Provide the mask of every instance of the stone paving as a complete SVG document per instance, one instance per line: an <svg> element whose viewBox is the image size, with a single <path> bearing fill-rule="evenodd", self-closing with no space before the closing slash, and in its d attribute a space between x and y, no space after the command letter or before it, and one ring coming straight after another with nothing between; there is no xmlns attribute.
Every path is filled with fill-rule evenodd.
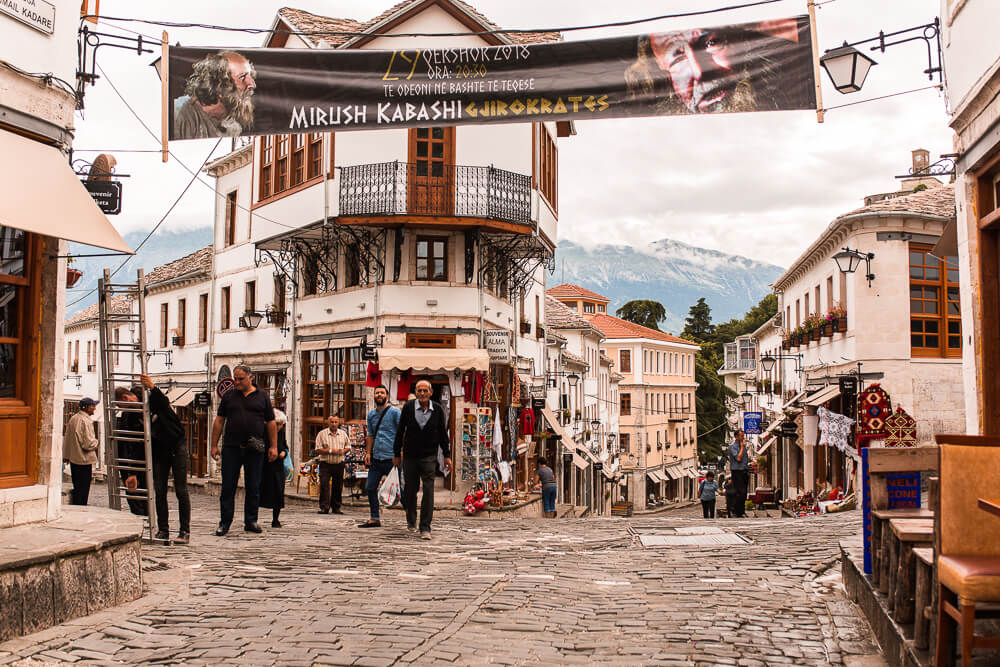
<svg viewBox="0 0 1000 667"><path fill-rule="evenodd" d="M0 664L269 664L292 665L494 664L737 665L882 665L865 621L839 591L838 540L858 535L860 518L857 512L799 519L702 520L694 507L645 518L528 519L493 521L459 518L435 520L433 542L424 542L405 530L402 517L394 511L382 529L360 530L353 523L365 517L356 509L343 516L319 515L309 508L287 508L282 514L283 528L269 528L269 512L262 512L264 535L242 533L239 507L234 530L223 539L211 535L217 518L217 499L194 495L193 543L189 546L143 546L145 596L135 602L0 645ZM750 543L641 547L639 534L698 533L706 525L740 533Z"/></svg>

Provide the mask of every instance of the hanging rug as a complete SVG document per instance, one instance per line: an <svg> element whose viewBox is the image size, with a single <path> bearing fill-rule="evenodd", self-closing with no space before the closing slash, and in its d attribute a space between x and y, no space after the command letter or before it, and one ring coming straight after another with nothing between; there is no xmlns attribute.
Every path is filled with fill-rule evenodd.
<svg viewBox="0 0 1000 667"><path fill-rule="evenodd" d="M887 419L892 416L891 400L887 392L877 384L874 384L860 393L858 399L858 437L859 445L866 446L866 441L874 439L883 439L887 437Z"/></svg>
<svg viewBox="0 0 1000 667"><path fill-rule="evenodd" d="M906 413L901 407L897 407L895 413L886 419L886 428L887 432L886 443L886 447L913 447L917 446L916 428L916 423L915 419Z"/></svg>

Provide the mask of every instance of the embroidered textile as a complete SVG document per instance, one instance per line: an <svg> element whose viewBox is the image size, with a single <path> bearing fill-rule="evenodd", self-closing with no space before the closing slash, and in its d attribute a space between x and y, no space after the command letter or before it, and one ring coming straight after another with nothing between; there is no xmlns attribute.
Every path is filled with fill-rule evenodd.
<svg viewBox="0 0 1000 667"><path fill-rule="evenodd" d="M858 438L859 446L867 446L867 441L874 439L882 439L887 437L887 430L886 421L892 414L891 400L887 392L877 384L874 384L860 393L858 399L858 417L859 421Z"/></svg>
<svg viewBox="0 0 1000 667"><path fill-rule="evenodd" d="M858 455L855 449L850 443L850 432L855 420L820 406L817 411L820 432L819 445L833 447L846 454L853 456Z"/></svg>
<svg viewBox="0 0 1000 667"><path fill-rule="evenodd" d="M913 447L917 446L916 428L916 423L915 419L906 413L901 407L897 407L895 413L886 420L887 433L886 442L886 447Z"/></svg>

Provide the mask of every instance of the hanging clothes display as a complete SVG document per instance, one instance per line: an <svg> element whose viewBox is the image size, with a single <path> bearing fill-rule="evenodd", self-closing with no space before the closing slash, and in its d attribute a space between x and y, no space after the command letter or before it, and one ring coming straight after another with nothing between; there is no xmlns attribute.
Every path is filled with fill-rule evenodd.
<svg viewBox="0 0 1000 667"><path fill-rule="evenodd" d="M409 369L401 372L397 381L397 386L396 399L399 401L407 401L409 396L413 382L412 375Z"/></svg>
<svg viewBox="0 0 1000 667"><path fill-rule="evenodd" d="M819 426L820 436L818 444L822 446L834 447L840 451L853 457L857 457L857 451L850 443L850 430L855 421L846 416L831 411L825 408L821 407L816 411L819 418Z"/></svg>
<svg viewBox="0 0 1000 667"><path fill-rule="evenodd" d="M377 363L370 360L367 366L366 381L366 387L377 387L382 384L382 374Z"/></svg>
<svg viewBox="0 0 1000 667"><path fill-rule="evenodd" d="M517 438L518 417L517 408L511 406L507 408L507 412L505 424L507 431L507 442L511 444L509 449L504 449L503 459L513 458L513 452Z"/></svg>
<svg viewBox="0 0 1000 667"><path fill-rule="evenodd" d="M915 419L906 413L901 407L897 407L895 413L886 420L886 428L887 432L886 443L886 447L917 447L916 427L916 423Z"/></svg>
<svg viewBox="0 0 1000 667"><path fill-rule="evenodd" d="M463 375L462 382L464 397L466 402L478 404L482 402L482 397L485 381L483 373L476 371L468 371Z"/></svg>
<svg viewBox="0 0 1000 667"><path fill-rule="evenodd" d="M858 399L858 417L859 421L858 436L858 442L861 447L867 446L869 440L886 438L887 434L886 420L892 415L891 399L886 391L881 388L879 384L874 384L860 393Z"/></svg>
<svg viewBox="0 0 1000 667"><path fill-rule="evenodd" d="M520 435L530 435L535 434L536 422L533 408L523 408L521 411L519 420L520 424Z"/></svg>
<svg viewBox="0 0 1000 667"><path fill-rule="evenodd" d="M501 417L499 409L495 409L493 429L493 458L498 461L501 459L501 451L503 444L503 434Z"/></svg>

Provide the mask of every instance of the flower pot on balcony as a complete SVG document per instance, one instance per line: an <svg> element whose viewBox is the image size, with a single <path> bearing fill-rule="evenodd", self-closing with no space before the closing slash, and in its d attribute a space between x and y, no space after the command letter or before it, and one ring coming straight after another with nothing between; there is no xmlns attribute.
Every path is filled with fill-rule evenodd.
<svg viewBox="0 0 1000 667"><path fill-rule="evenodd" d="M181 336L173 336L172 338L172 342L173 346L180 347L184 345L184 338Z"/></svg>
<svg viewBox="0 0 1000 667"><path fill-rule="evenodd" d="M520 322L520 334L530 334L531 330L531 324L528 322Z"/></svg>
<svg viewBox="0 0 1000 667"><path fill-rule="evenodd" d="M809 340L814 341L819 341L821 333L819 328L815 328L809 331Z"/></svg>
<svg viewBox="0 0 1000 667"><path fill-rule="evenodd" d="M66 287L69 288L73 287L83 275L82 271L72 268L67 268Z"/></svg>
<svg viewBox="0 0 1000 667"><path fill-rule="evenodd" d="M544 339L545 337L545 331L544 327L540 326L536 326L535 329L536 338L539 339Z"/></svg>
<svg viewBox="0 0 1000 667"><path fill-rule="evenodd" d="M844 317L840 317L835 320L836 328L837 331L845 333L847 332L848 326L847 318L845 315Z"/></svg>
<svg viewBox="0 0 1000 667"><path fill-rule="evenodd" d="M833 326L831 322L827 322L821 326L820 331L820 335L823 337L831 337L833 333Z"/></svg>

